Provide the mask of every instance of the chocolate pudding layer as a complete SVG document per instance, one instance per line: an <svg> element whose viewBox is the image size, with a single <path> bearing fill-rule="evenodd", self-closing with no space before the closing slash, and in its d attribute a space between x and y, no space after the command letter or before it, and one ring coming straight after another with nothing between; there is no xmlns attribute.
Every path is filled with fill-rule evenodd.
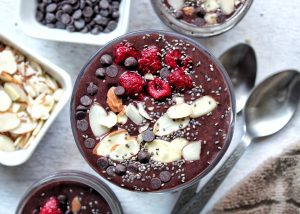
<svg viewBox="0 0 300 214"><path fill-rule="evenodd" d="M147 33L140 32L121 37L101 49L84 68L78 78L74 88L71 106L71 118L73 133L78 146L82 154L89 164L104 178L119 186L129 190L153 192L174 189L184 186L192 181L200 178L215 166L228 147L231 138L234 114L232 107L233 101L226 74L215 58L198 44L187 38L173 33Z"/></svg>

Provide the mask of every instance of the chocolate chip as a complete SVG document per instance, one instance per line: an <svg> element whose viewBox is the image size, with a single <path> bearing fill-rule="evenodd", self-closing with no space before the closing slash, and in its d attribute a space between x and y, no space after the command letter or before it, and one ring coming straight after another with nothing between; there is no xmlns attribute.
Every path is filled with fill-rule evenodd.
<svg viewBox="0 0 300 214"><path fill-rule="evenodd" d="M100 15L97 15L94 20L97 24L104 26L106 26L108 22L108 19L107 18Z"/></svg>
<svg viewBox="0 0 300 214"><path fill-rule="evenodd" d="M104 67L111 65L113 61L111 55L107 54L105 54L101 56L100 61L101 65L106 66Z"/></svg>
<svg viewBox="0 0 300 214"><path fill-rule="evenodd" d="M219 14L221 15L218 15L217 20L218 23L224 23L226 21L227 17L227 16L223 14Z"/></svg>
<svg viewBox="0 0 300 214"><path fill-rule="evenodd" d="M112 13L112 17L115 19L119 18L119 14L120 16L119 11L115 11Z"/></svg>
<svg viewBox="0 0 300 214"><path fill-rule="evenodd" d="M128 171L134 173L138 173L138 165L135 163L130 163L129 165L128 163L127 169Z"/></svg>
<svg viewBox="0 0 300 214"><path fill-rule="evenodd" d="M92 101L92 100L89 96L85 95L81 97L80 100L81 104L85 106L87 106L91 105Z"/></svg>
<svg viewBox="0 0 300 214"><path fill-rule="evenodd" d="M73 7L71 5L67 4L66 4L62 6L62 11L66 13L71 14L73 11Z"/></svg>
<svg viewBox="0 0 300 214"><path fill-rule="evenodd" d="M47 13L45 19L46 17L46 23L50 23L54 22L56 17L55 16L53 13Z"/></svg>
<svg viewBox="0 0 300 214"><path fill-rule="evenodd" d="M148 163L150 159L150 157L149 153L144 151L140 151L137 156L137 157L139 161L139 162L144 163Z"/></svg>
<svg viewBox="0 0 300 214"><path fill-rule="evenodd" d="M68 210L63 214L72 214L74 213L70 210Z"/></svg>
<svg viewBox="0 0 300 214"><path fill-rule="evenodd" d="M94 27L91 31L91 33L95 35L99 34L100 31L98 27Z"/></svg>
<svg viewBox="0 0 300 214"><path fill-rule="evenodd" d="M86 140L85 138L84 144L86 148L91 149L95 147L95 140L92 138L87 138Z"/></svg>
<svg viewBox="0 0 300 214"><path fill-rule="evenodd" d="M51 23L45 25L50 28L55 28L55 25Z"/></svg>
<svg viewBox="0 0 300 214"><path fill-rule="evenodd" d="M116 21L112 20L113 21L109 21L107 25L107 27L110 31L114 31L112 30L116 29L118 23Z"/></svg>
<svg viewBox="0 0 300 214"><path fill-rule="evenodd" d="M126 58L126 59L124 63L124 66L127 68L131 68L132 69L136 68L138 64L137 60L133 57L130 57Z"/></svg>
<svg viewBox="0 0 300 214"><path fill-rule="evenodd" d="M171 73L168 68L165 67L161 69L160 72L160 77L163 79L167 78L167 76Z"/></svg>
<svg viewBox="0 0 300 214"><path fill-rule="evenodd" d="M106 170L107 175L111 177L116 175L115 172L115 167L113 166L109 166Z"/></svg>
<svg viewBox="0 0 300 214"><path fill-rule="evenodd" d="M148 142L152 142L155 138L155 134L150 130L148 129L142 133L142 137L143 141Z"/></svg>
<svg viewBox="0 0 300 214"><path fill-rule="evenodd" d="M120 175L124 175L126 172L126 167L122 164L117 164L115 170L116 174L122 176Z"/></svg>
<svg viewBox="0 0 300 214"><path fill-rule="evenodd" d="M101 79L103 79L105 76L106 70L103 68L98 68L96 71L96 76Z"/></svg>
<svg viewBox="0 0 300 214"><path fill-rule="evenodd" d="M53 3L50 4L46 7L46 11L49 12L54 12L57 8L57 4Z"/></svg>
<svg viewBox="0 0 300 214"><path fill-rule="evenodd" d="M88 127L88 122L84 119L82 120L78 120L77 123L77 127L80 131L84 132L87 131Z"/></svg>
<svg viewBox="0 0 300 214"><path fill-rule="evenodd" d="M101 0L99 4L99 7L102 9L107 9L109 6L109 2L106 0Z"/></svg>
<svg viewBox="0 0 300 214"><path fill-rule="evenodd" d="M56 28L61 29L65 29L66 27L66 25L58 21L55 23Z"/></svg>
<svg viewBox="0 0 300 214"><path fill-rule="evenodd" d="M58 10L55 14L56 19L60 21L61 21L61 17L63 13L63 11L62 10Z"/></svg>
<svg viewBox="0 0 300 214"><path fill-rule="evenodd" d="M158 178L152 178L150 182L150 187L155 190L159 189L161 186L161 180Z"/></svg>
<svg viewBox="0 0 300 214"><path fill-rule="evenodd" d="M79 8L79 10L77 10L73 13L72 17L75 19L77 19L81 18L82 14L82 12Z"/></svg>
<svg viewBox="0 0 300 214"><path fill-rule="evenodd" d="M108 17L109 15L109 11L107 10L100 10L99 14L104 17Z"/></svg>
<svg viewBox="0 0 300 214"><path fill-rule="evenodd" d="M87 93L92 96L95 96L93 95L97 94L98 90L98 86L91 82L90 82L87 88Z"/></svg>
<svg viewBox="0 0 300 214"><path fill-rule="evenodd" d="M125 94L125 90L124 87L120 86L117 86L114 90L115 95L120 96L124 95Z"/></svg>
<svg viewBox="0 0 300 214"><path fill-rule="evenodd" d="M76 29L75 28L73 25L69 25L65 28L70 32L75 32Z"/></svg>
<svg viewBox="0 0 300 214"><path fill-rule="evenodd" d="M37 11L36 13L36 17L37 21L41 22L44 18L44 14L40 11Z"/></svg>
<svg viewBox="0 0 300 214"><path fill-rule="evenodd" d="M83 19L79 19L74 21L74 25L77 30L80 30L84 28L85 26L85 21Z"/></svg>
<svg viewBox="0 0 300 214"><path fill-rule="evenodd" d="M203 18L204 18L204 17L206 13L205 9L202 7L199 7L195 8L194 12L198 17Z"/></svg>
<svg viewBox="0 0 300 214"><path fill-rule="evenodd" d="M83 15L86 17L92 17L92 16L94 12L92 8L90 7L85 7L83 10Z"/></svg>
<svg viewBox="0 0 300 214"><path fill-rule="evenodd" d="M112 77L112 78L116 77L118 73L118 69L116 65L109 65L111 66L107 67L106 72L107 76Z"/></svg>
<svg viewBox="0 0 300 214"><path fill-rule="evenodd" d="M108 159L105 157L100 157L97 161L97 165L101 168L105 170L109 165Z"/></svg>
<svg viewBox="0 0 300 214"><path fill-rule="evenodd" d="M205 25L205 20L202 18L197 18L194 20L194 24L197 26L201 27Z"/></svg>
<svg viewBox="0 0 300 214"><path fill-rule="evenodd" d="M160 171L159 177L162 182L166 182L165 183L170 181L171 177L171 173L168 171L162 171L161 173Z"/></svg>
<svg viewBox="0 0 300 214"><path fill-rule="evenodd" d="M89 109L87 107L82 105L78 105L76 108L77 111L86 111Z"/></svg>
<svg viewBox="0 0 300 214"><path fill-rule="evenodd" d="M76 114L76 116L75 116L77 120L81 120L85 118L86 114L86 112L82 111L77 111Z"/></svg>
<svg viewBox="0 0 300 214"><path fill-rule="evenodd" d="M183 17L183 12L181 11L176 11L174 14L175 18L178 19L182 19Z"/></svg>
<svg viewBox="0 0 300 214"><path fill-rule="evenodd" d="M39 214L40 213L39 209L34 209L36 210L33 210L32 214Z"/></svg>
<svg viewBox="0 0 300 214"><path fill-rule="evenodd" d="M60 203L62 204L66 204L67 202L67 197L64 195L59 195L57 198Z"/></svg>
<svg viewBox="0 0 300 214"><path fill-rule="evenodd" d="M71 20L71 18L69 14L65 13L61 15L61 22L65 24L69 24Z"/></svg>

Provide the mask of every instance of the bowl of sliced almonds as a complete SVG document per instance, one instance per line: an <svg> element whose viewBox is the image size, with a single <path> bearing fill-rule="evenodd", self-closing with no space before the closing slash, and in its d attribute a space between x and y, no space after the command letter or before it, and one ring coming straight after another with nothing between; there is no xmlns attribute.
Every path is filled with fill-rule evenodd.
<svg viewBox="0 0 300 214"><path fill-rule="evenodd" d="M4 36L0 34L0 164L11 166L22 164L29 159L44 135L58 114L62 109L70 97L72 85L70 77L65 71L43 58L35 54L20 44L13 42Z"/></svg>

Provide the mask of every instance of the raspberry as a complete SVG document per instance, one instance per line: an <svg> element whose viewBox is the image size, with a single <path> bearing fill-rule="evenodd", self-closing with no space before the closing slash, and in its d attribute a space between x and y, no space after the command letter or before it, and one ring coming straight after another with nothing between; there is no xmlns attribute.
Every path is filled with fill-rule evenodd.
<svg viewBox="0 0 300 214"><path fill-rule="evenodd" d="M155 74L156 72L162 68L161 58L160 54L160 50L155 46L149 46L148 48L144 49L141 53L141 57L138 62L139 66L139 70L144 74L149 73Z"/></svg>
<svg viewBox="0 0 300 214"><path fill-rule="evenodd" d="M130 57L134 57L137 61L138 60L140 56L140 52L135 48L133 44L127 42L125 43L123 42L121 43L115 47L114 52L115 62L118 64L120 64L124 62L126 58Z"/></svg>
<svg viewBox="0 0 300 214"><path fill-rule="evenodd" d="M183 67L184 69L188 67L188 65L192 63L192 60L190 56L186 56L181 53L180 50L176 49L177 50L169 50L165 56L164 58L164 62L173 69L175 69L179 67Z"/></svg>
<svg viewBox="0 0 300 214"><path fill-rule="evenodd" d="M157 100L161 100L168 97L172 94L172 90L169 84L160 79L156 77L156 78L148 83L148 87L147 90L151 97L152 97Z"/></svg>
<svg viewBox="0 0 300 214"><path fill-rule="evenodd" d="M59 204L58 200L54 197L50 197L43 206L40 210L40 214L63 214L59 206Z"/></svg>
<svg viewBox="0 0 300 214"><path fill-rule="evenodd" d="M193 86L191 77L185 74L183 69L181 68L176 68L172 73L168 75L167 79L170 84L176 88L181 90L193 88L191 87Z"/></svg>
<svg viewBox="0 0 300 214"><path fill-rule="evenodd" d="M122 74L119 79L119 83L125 90L125 94L130 95L134 95L134 94L142 92L144 84L142 77L138 74L134 72L126 72Z"/></svg>

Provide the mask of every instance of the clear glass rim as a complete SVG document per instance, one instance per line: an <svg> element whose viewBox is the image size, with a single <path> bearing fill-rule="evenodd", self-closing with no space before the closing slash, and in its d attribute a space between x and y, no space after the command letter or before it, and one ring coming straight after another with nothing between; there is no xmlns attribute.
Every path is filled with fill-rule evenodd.
<svg viewBox="0 0 300 214"><path fill-rule="evenodd" d="M62 171L58 171L51 174L33 183L27 190L23 195L17 208L15 214L21 214L24 207L33 193L34 193L42 187L50 183L58 181L73 181L77 182L82 183L89 186L98 192L107 202L109 206L114 214L122 214L123 212L119 201L113 191L104 183L101 180L94 176L85 172L74 170L66 170Z"/></svg>
<svg viewBox="0 0 300 214"><path fill-rule="evenodd" d="M231 29L239 23L247 13L253 2L253 0L246 0L245 4L231 17L225 22L221 24L215 25L208 27L203 28L199 27L197 27L187 24L176 19L175 17L165 10L165 6L163 4L161 0L151 0L151 3L154 10L158 16L167 26L180 33L182 33L189 36L198 37L204 37L202 38L215 36L226 32Z"/></svg>
<svg viewBox="0 0 300 214"><path fill-rule="evenodd" d="M154 34L169 35L175 38L182 39L183 41L187 41L203 51L213 62L213 63L217 65L221 72L224 78L229 90L232 105L231 108L231 113L230 124L228 130L227 136L224 143L222 150L218 153L216 157L208 167L196 176L191 180L187 182L169 189L153 191L149 192L140 192L146 194L153 193L165 193L174 192L179 190L184 189L192 185L197 182L212 170L219 162L224 155L228 148L230 144L233 134L236 117L236 103L235 96L232 83L225 69L218 59L200 43L184 35L173 32L157 30L147 30L145 31L137 31L128 33L115 39L108 43L104 46L98 49L98 50L88 61L83 67L80 72L75 82L71 99L70 106L70 117L73 135L77 146L81 154L84 158L90 167L103 179L101 175L97 172L97 168L88 161L79 141L76 136L77 136L77 131L75 118L72 114L75 110L75 97L78 85L82 76L87 68L95 59L102 50L105 49L115 42L124 40L128 37L143 35L148 34ZM123 188L112 182L110 182L114 185L127 191L139 193L138 191Z"/></svg>

